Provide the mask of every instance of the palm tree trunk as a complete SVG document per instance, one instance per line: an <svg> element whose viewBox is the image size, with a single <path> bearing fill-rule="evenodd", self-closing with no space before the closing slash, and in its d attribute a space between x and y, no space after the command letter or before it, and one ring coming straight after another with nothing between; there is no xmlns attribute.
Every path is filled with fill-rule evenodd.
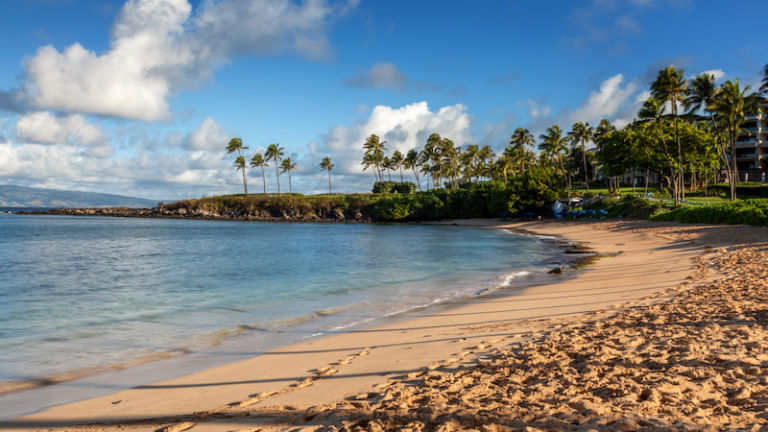
<svg viewBox="0 0 768 432"><path fill-rule="evenodd" d="M329 195L332 195L331 181L330 170L329 168L328 173L329 191Z"/></svg>
<svg viewBox="0 0 768 432"><path fill-rule="evenodd" d="M248 195L247 183L246 178L245 168L243 168L242 171L243 178L244 188L245 195Z"/></svg>
<svg viewBox="0 0 768 432"><path fill-rule="evenodd" d="M417 171L414 166L413 170L416 181L417 182L418 190L421 191L420 180Z"/></svg>
<svg viewBox="0 0 768 432"><path fill-rule="evenodd" d="M730 198L731 202L736 201L736 187L738 180L738 167L736 162L735 141L733 130L732 129L730 135L731 153L731 157L732 173L730 177Z"/></svg>
<svg viewBox="0 0 768 432"><path fill-rule="evenodd" d="M648 180L649 174L649 170L650 169L646 168L645 173L645 180L644 191L644 195L647 196L648 190L648 186L649 178Z"/></svg>
<svg viewBox="0 0 768 432"><path fill-rule="evenodd" d="M288 170L289 178L289 193L293 194L292 193L292 187L291 174L290 170Z"/></svg>
<svg viewBox="0 0 768 432"><path fill-rule="evenodd" d="M263 191L264 195L266 195L265 176L264 168L263 165L261 166L263 181Z"/></svg>
<svg viewBox="0 0 768 432"><path fill-rule="evenodd" d="M589 191L589 183L587 170L586 155L585 144L582 140L582 155L584 171L584 177L586 190Z"/></svg>
<svg viewBox="0 0 768 432"><path fill-rule="evenodd" d="M400 175L400 182L403 183L403 180L402 167L399 167Z"/></svg>
<svg viewBox="0 0 768 432"><path fill-rule="evenodd" d="M683 190L684 190L683 176L682 159L681 146L678 127L677 110L677 104L675 100L673 100L672 103L674 122L676 140L678 156L677 158L678 166L678 174L677 179L678 185L677 190L675 194L675 205L678 205L680 200L681 194L684 194Z"/></svg>
<svg viewBox="0 0 768 432"><path fill-rule="evenodd" d="M279 159L275 158L275 165L277 184L277 191L278 197L280 194L280 187L279 178L278 165L278 160Z"/></svg>

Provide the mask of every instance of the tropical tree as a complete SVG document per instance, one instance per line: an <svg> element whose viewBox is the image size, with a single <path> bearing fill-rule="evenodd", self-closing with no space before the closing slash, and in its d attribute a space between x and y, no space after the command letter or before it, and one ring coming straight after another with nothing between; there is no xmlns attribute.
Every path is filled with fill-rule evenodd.
<svg viewBox="0 0 768 432"><path fill-rule="evenodd" d="M464 152L460 156L465 178L472 182L472 177L475 176L479 177L481 173L482 162L480 158L480 148L475 144L470 144Z"/></svg>
<svg viewBox="0 0 768 432"><path fill-rule="evenodd" d="M419 191L421 191L420 181L417 168L419 163L419 153L415 149L411 149L404 158L402 166L406 169L410 169L413 171L417 184Z"/></svg>
<svg viewBox="0 0 768 432"><path fill-rule="evenodd" d="M491 170L494 162L495 154L489 145L483 145L480 150L478 155L482 162L482 168L481 166L482 175L487 178L491 178Z"/></svg>
<svg viewBox="0 0 768 432"><path fill-rule="evenodd" d="M674 199L675 205L679 204L682 188L683 174L682 151L679 132L678 121L678 104L684 102L687 92L687 81L683 78L684 70L670 66L659 71L657 78L651 85L651 95L656 99L663 104L669 102L673 118L675 134L675 138L677 145L677 153L678 175L676 180L678 185Z"/></svg>
<svg viewBox="0 0 768 432"><path fill-rule="evenodd" d="M602 147L604 138L609 134L616 131L616 127L606 119L602 119L594 130L593 141L595 143L598 153ZM609 183L609 190L614 191L614 190L618 191L619 187L619 175L624 173L618 174L608 175ZM597 176L597 170L602 167L597 167L594 171L594 175ZM601 158L597 158L598 162L602 163ZM634 175L634 168L633 173Z"/></svg>
<svg viewBox="0 0 768 432"><path fill-rule="evenodd" d="M519 161L521 166L521 171L524 175L526 169L525 167L526 151L528 147L533 147L535 144L535 139L534 137L527 128L518 127L513 133L510 140L509 145L512 146L513 154L519 157Z"/></svg>
<svg viewBox="0 0 768 432"><path fill-rule="evenodd" d="M395 150L390 160L390 165L392 169L399 171L400 175L400 182L403 183L402 167L403 169L404 156L399 150Z"/></svg>
<svg viewBox="0 0 768 432"><path fill-rule="evenodd" d="M461 150L460 147L456 147L451 139L444 138L441 143L440 149L440 153L443 164L442 165L445 171L445 173L450 179L452 189L458 189L458 180L460 172L460 154Z"/></svg>
<svg viewBox="0 0 768 432"><path fill-rule="evenodd" d="M391 177L392 163L391 159L387 156L386 158L385 156L381 164L381 167L386 170L388 177L388 181L392 182L391 181Z"/></svg>
<svg viewBox="0 0 768 432"><path fill-rule="evenodd" d="M376 165L377 167L377 161L375 155L372 153L365 153L363 159L361 163L363 166L363 171L364 171L371 167L374 167L373 172L375 177L375 181L379 181Z"/></svg>
<svg viewBox="0 0 768 432"><path fill-rule="evenodd" d="M281 165L281 173L283 173L287 172L289 177L289 193L292 193L291 171L296 168L296 163L294 163L290 157L283 159Z"/></svg>
<svg viewBox="0 0 768 432"><path fill-rule="evenodd" d="M261 153L258 153L252 157L250 164L253 167L257 167L261 168L263 181L263 193L266 194L265 178L264 167L268 167Z"/></svg>
<svg viewBox="0 0 768 432"><path fill-rule="evenodd" d="M235 161L233 165L236 169L236 171L241 171L244 173L246 169L246 165L245 158L244 156L238 156ZM247 190L247 186L244 182L245 194L246 195L248 194Z"/></svg>
<svg viewBox="0 0 768 432"><path fill-rule="evenodd" d="M331 178L330 173L332 169L336 166L332 163L330 158L326 156L322 160L320 164L321 170L327 170L328 174L329 190L329 195L332 194L331 183Z"/></svg>
<svg viewBox="0 0 768 432"><path fill-rule="evenodd" d="M241 151L249 148L244 146L243 145L242 139L237 137L231 139L228 144L226 150L227 148L228 155L237 151L238 157L236 160L234 165L237 169L242 171L244 190L245 195L248 195L245 165L245 159L242 155ZM242 158L242 169L239 168L239 159Z"/></svg>
<svg viewBox="0 0 768 432"><path fill-rule="evenodd" d="M381 166L384 159L384 152L386 149L386 141L381 141L379 137L375 134L371 134L366 140L363 146L366 155L370 154L372 155L369 159L375 168L379 180L383 180L381 173ZM363 163L365 164L365 158Z"/></svg>
<svg viewBox="0 0 768 432"><path fill-rule="evenodd" d="M572 130L567 134L574 145L579 144L580 146L584 172L584 178L586 190L589 191L589 185L586 152L586 143L593 139L594 129L587 123L577 122L572 126Z"/></svg>
<svg viewBox="0 0 768 432"><path fill-rule="evenodd" d="M739 80L735 79L734 81L726 81L721 87L720 91L713 97L712 104L712 110L717 113L723 122L726 135L730 145L731 167L731 173L729 177L731 200L736 201L736 185L738 181L738 167L736 161L736 154L735 143L743 129L742 127L747 115L757 112L757 97L754 93L748 94L751 87L748 85L743 88L740 87Z"/></svg>
<svg viewBox="0 0 768 432"><path fill-rule="evenodd" d="M669 123L663 117L663 107L661 103L653 97L649 97L644 103L638 114L642 122L651 123L661 145L661 150L667 160L667 164L669 171L669 179L670 185L673 191L673 196L679 196L678 190L679 184L675 181L676 175L674 159L669 151L667 144L667 139L664 126Z"/></svg>
<svg viewBox="0 0 768 432"><path fill-rule="evenodd" d="M543 151L553 163L557 163L562 175L566 182L567 186L570 190L571 186L570 177L564 166L563 156L567 149L568 138L564 136L561 128L558 125L554 125L546 129L545 133L540 135L540 139L544 140L539 146L539 150Z"/></svg>
<svg viewBox="0 0 768 432"><path fill-rule="evenodd" d="M280 164L281 159L284 154L284 148L279 145L275 143L268 146L265 152L265 161L275 160L275 165L274 163L276 173L277 185L277 194L280 195L280 190L279 173L278 169Z"/></svg>
<svg viewBox="0 0 768 432"><path fill-rule="evenodd" d="M731 174L730 160L727 156L727 151L725 147L725 142L720 132L720 128L714 112L712 108L715 96L721 89L717 88L714 74L703 73L693 79L690 83L685 101L685 107L691 117L698 111L703 109L709 116L710 123L714 132L716 147L720 156L722 164L726 167L727 172Z"/></svg>
<svg viewBox="0 0 768 432"><path fill-rule="evenodd" d="M433 187L439 187L440 183L440 174L442 170L440 152L441 151L442 139L439 134L433 133L428 138L424 148L421 153L421 159L422 171L430 174Z"/></svg>

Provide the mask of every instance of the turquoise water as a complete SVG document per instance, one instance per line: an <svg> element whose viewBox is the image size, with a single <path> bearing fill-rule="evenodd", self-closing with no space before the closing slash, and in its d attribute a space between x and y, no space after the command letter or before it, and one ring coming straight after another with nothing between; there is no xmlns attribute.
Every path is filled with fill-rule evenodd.
<svg viewBox="0 0 768 432"><path fill-rule="evenodd" d="M193 351L235 339L245 340L253 350L269 348L265 344L287 343L331 331L338 331L382 317L478 292L485 288L507 285L514 276L542 268L560 252L540 239L499 230L423 225L245 223L241 222L2 215L0 222L0 382L36 380L78 370L120 364L164 353Z"/></svg>

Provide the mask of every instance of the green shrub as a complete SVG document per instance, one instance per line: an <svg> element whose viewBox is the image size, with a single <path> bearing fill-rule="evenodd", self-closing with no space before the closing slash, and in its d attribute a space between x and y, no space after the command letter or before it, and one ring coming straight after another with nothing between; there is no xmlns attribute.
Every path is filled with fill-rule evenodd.
<svg viewBox="0 0 768 432"><path fill-rule="evenodd" d="M400 182L384 181L374 182L372 193L390 193L413 194L416 190L416 185L411 182Z"/></svg>
<svg viewBox="0 0 768 432"><path fill-rule="evenodd" d="M688 223L731 224L745 224L759 226L768 226L768 200L762 199L756 199L733 202L721 203L712 205L693 207L682 207L676 208L664 213L654 215L650 220L661 221L674 221Z"/></svg>

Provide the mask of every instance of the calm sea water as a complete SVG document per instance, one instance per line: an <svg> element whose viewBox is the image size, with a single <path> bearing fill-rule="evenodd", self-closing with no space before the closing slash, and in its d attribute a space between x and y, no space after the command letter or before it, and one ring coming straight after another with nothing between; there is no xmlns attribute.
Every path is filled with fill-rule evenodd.
<svg viewBox="0 0 768 432"><path fill-rule="evenodd" d="M251 338L255 350L269 348L258 344L287 343L448 299L475 294L481 289L508 284L514 276L545 266L559 251L538 239L501 230L476 229L445 226L245 223L238 222L5 215L0 215L0 382L33 380L78 370L124 363L166 352L193 350L238 338Z"/></svg>

